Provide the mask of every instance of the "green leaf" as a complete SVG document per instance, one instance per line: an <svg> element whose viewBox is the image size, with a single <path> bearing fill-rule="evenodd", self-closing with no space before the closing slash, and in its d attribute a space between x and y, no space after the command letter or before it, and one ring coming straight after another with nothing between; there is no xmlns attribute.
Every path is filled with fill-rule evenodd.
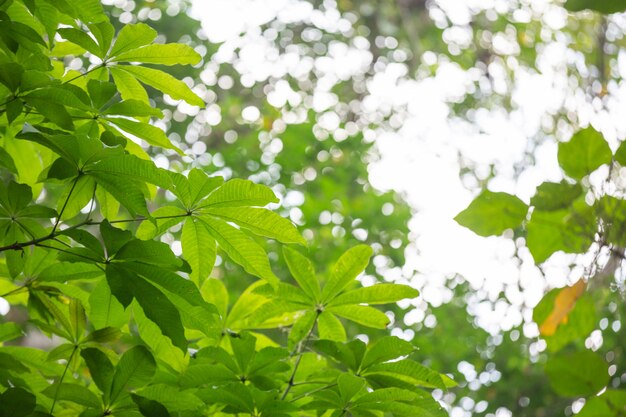
<svg viewBox="0 0 626 417"><path fill-rule="evenodd" d="M163 118L163 114L160 109L152 107L142 101L133 99L129 99L114 104L107 108L104 114L109 115L120 115L132 117L147 117L151 116L159 118Z"/></svg>
<svg viewBox="0 0 626 417"><path fill-rule="evenodd" d="M534 210L527 226L527 245L536 263L542 263L555 252L560 250L569 253L581 253L586 251L593 242L596 230L595 217L584 201L580 201L568 210L546 211Z"/></svg>
<svg viewBox="0 0 626 417"><path fill-rule="evenodd" d="M558 152L558 158L559 164L567 175L575 179L580 179L594 171L602 165L611 163L612 157L612 153L608 144L601 134L591 127L579 131L567 142L559 143Z"/></svg>
<svg viewBox="0 0 626 417"><path fill-rule="evenodd" d="M128 315L124 313L124 308L117 299L113 295L105 279L98 283L89 296L89 303L90 309L89 314L89 318L94 328L99 329L111 326L120 328L128 322Z"/></svg>
<svg viewBox="0 0 626 417"><path fill-rule="evenodd" d="M233 179L228 181L211 193L207 199L203 203L200 207L230 207L253 206L264 206L270 203L277 203L279 201L271 189L264 185L256 184L249 180Z"/></svg>
<svg viewBox="0 0 626 417"><path fill-rule="evenodd" d="M334 315L328 311L324 311L319 315L318 320L318 329L319 337L322 339L338 341L342 342L346 341L346 333L344 328L339 319Z"/></svg>
<svg viewBox="0 0 626 417"><path fill-rule="evenodd" d="M140 411L143 416L150 417L169 417L170 415L168 411L163 404L157 401L145 398L135 394L131 394L131 397L134 403L138 406Z"/></svg>
<svg viewBox="0 0 626 417"><path fill-rule="evenodd" d="M138 345L133 347L124 353L116 367L112 382L110 399L113 404L123 391L130 388L140 388L148 384L152 379L156 371L156 363L154 358L145 346Z"/></svg>
<svg viewBox="0 0 626 417"><path fill-rule="evenodd" d="M308 335L312 329L316 321L318 315L316 311L308 311L298 318L292 327L289 334L288 341L288 347L290 350L294 349L296 345L302 341Z"/></svg>
<svg viewBox="0 0 626 417"><path fill-rule="evenodd" d="M414 389L417 387L447 389L445 384L440 374L428 368L413 360L405 359L398 361L371 365L361 374L369 381L375 382L382 381L386 381L386 385L394 385L401 388ZM453 383L448 385L454 385Z"/></svg>
<svg viewBox="0 0 626 417"><path fill-rule="evenodd" d="M0 323L0 342L3 342L15 339L22 336L24 334L20 327L16 323L10 322L5 323Z"/></svg>
<svg viewBox="0 0 626 417"><path fill-rule="evenodd" d="M168 149L176 150L179 154L183 155L184 153L177 147L173 145L163 130L155 126L145 123L135 121L119 117L105 117L106 120L123 131L144 140L151 145Z"/></svg>
<svg viewBox="0 0 626 417"><path fill-rule="evenodd" d="M546 365L545 371L549 379L552 386L557 393L563 396L586 396L595 394L605 387L609 381L608 365L600 355L587 350L574 353L550 356Z"/></svg>
<svg viewBox="0 0 626 417"><path fill-rule="evenodd" d="M190 64L195 65L201 61L201 57L194 49L187 45L174 43L172 44L153 44L141 47L137 49L129 50L118 54L111 60L115 62L136 62L166 65L183 65Z"/></svg>
<svg viewBox="0 0 626 417"><path fill-rule="evenodd" d="M167 297L167 296L143 279L133 279L126 283L136 299L147 317L152 321L159 326L163 334L169 338L175 346L185 352L187 348L187 341L185 337L184 330L179 312L176 306Z"/></svg>
<svg viewBox="0 0 626 417"><path fill-rule="evenodd" d="M146 90L132 74L119 69L116 67L111 67L109 70L118 89L122 98L125 100L136 100L144 103L149 104L149 99Z"/></svg>
<svg viewBox="0 0 626 417"><path fill-rule="evenodd" d="M364 370L373 365L376 364L389 361L409 354L415 351L417 349L412 344L396 337L392 336L385 336L371 344L367 349L360 367Z"/></svg>
<svg viewBox="0 0 626 417"><path fill-rule="evenodd" d="M95 278L103 275L103 271L93 264L78 262L58 262L46 268L39 274L38 279L41 282L64 282L74 280Z"/></svg>
<svg viewBox="0 0 626 417"><path fill-rule="evenodd" d="M370 304L383 304L396 302L408 298L412 299L418 296L420 292L409 286L398 284L380 284L367 287L361 288L343 293L332 300L329 304L330 306L350 304L359 304L363 303Z"/></svg>
<svg viewBox="0 0 626 417"><path fill-rule="evenodd" d="M580 412L575 415L578 417L619 417L623 410L626 410L626 391L622 390L606 390L602 395L589 398Z"/></svg>
<svg viewBox="0 0 626 417"><path fill-rule="evenodd" d="M316 276L314 267L310 260L295 250L288 247L283 247L283 253L288 267L293 277L306 294L316 301L318 302L321 294L319 282Z"/></svg>
<svg viewBox="0 0 626 417"><path fill-rule="evenodd" d="M117 200L125 208L134 216L138 215L150 217L143 191L136 183L120 176L111 174L97 170L89 171L88 176L94 178L96 183L103 188Z"/></svg>
<svg viewBox="0 0 626 417"><path fill-rule="evenodd" d="M552 211L567 208L582 194L583 190L580 184L570 184L564 181L559 183L543 182L537 189L536 193L531 200L531 205L539 210Z"/></svg>
<svg viewBox="0 0 626 417"><path fill-rule="evenodd" d="M192 105L204 107L204 100L194 93L185 83L162 71L150 68L135 66L125 66L117 66L118 72L125 72L136 77L139 81L165 93L169 95L174 99L183 100Z"/></svg>
<svg viewBox="0 0 626 417"><path fill-rule="evenodd" d="M483 236L499 235L508 229L513 229L519 226L525 218L528 210L527 205L523 203L520 199L510 194L499 192L492 192L488 190L484 190L480 195L475 198L469 206L454 218L460 225L468 228L478 235Z"/></svg>
<svg viewBox="0 0 626 417"><path fill-rule="evenodd" d="M362 390L365 388L366 384L365 380L361 378L347 373L342 373L337 379L337 383L342 401L345 404L358 394Z"/></svg>
<svg viewBox="0 0 626 417"><path fill-rule="evenodd" d="M99 58L103 58L104 56L101 51L101 49L91 37L85 32L77 29L71 28L62 28L57 31L62 38L67 40L81 47Z"/></svg>
<svg viewBox="0 0 626 417"><path fill-rule="evenodd" d="M34 411L36 404L36 398L32 393L28 392L21 388L17 387L10 387L0 395L0 417L25 417L30 415Z"/></svg>
<svg viewBox="0 0 626 417"><path fill-rule="evenodd" d="M388 317L380 311L372 307L357 305L345 305L339 306L328 307L327 310L339 316L367 327L377 328L382 329L386 328L390 321Z"/></svg>
<svg viewBox="0 0 626 417"><path fill-rule="evenodd" d="M227 221L232 222L258 235L278 240L283 243L296 243L305 244L307 243L290 221L271 211L263 208L241 207L214 208L208 207L201 212L219 217Z"/></svg>
<svg viewBox="0 0 626 417"><path fill-rule="evenodd" d="M222 221L217 220L209 217L202 217L201 219L205 224L209 232L217 242L221 249L225 251L234 262L240 265L249 273L265 280L274 286L278 283L278 279L271 270L268 259L262 247L244 233Z"/></svg>
<svg viewBox="0 0 626 417"><path fill-rule="evenodd" d="M58 385L50 385L48 388L41 392L48 397L62 401L68 401L88 407L97 408L101 408L102 405L99 399L92 391L81 385L69 383L62 383Z"/></svg>
<svg viewBox="0 0 626 417"><path fill-rule="evenodd" d="M109 55L113 57L125 52L147 45L154 41L158 34L156 30L143 23L138 23L136 24L127 24L122 27L118 34L118 36Z"/></svg>
<svg viewBox="0 0 626 417"><path fill-rule="evenodd" d="M364 245L358 245L346 251L335 264L331 270L329 278L322 291L322 299L328 301L338 294L346 287L353 282L356 278L366 267L373 252L370 246Z"/></svg>
<svg viewBox="0 0 626 417"><path fill-rule="evenodd" d="M113 379L115 371L113 366L109 359L101 350L94 348L86 348L81 350L81 354L90 372L92 380L104 395L104 402L108 404L108 400Z"/></svg>
<svg viewBox="0 0 626 417"><path fill-rule="evenodd" d="M182 262L172 251L166 243L151 240L145 241L136 239L132 239L121 247L112 259L116 261L130 262L134 261L161 267L165 267L173 269L182 267Z"/></svg>
<svg viewBox="0 0 626 417"><path fill-rule="evenodd" d="M564 7L570 11L575 12L587 9L597 11L606 14L610 14L620 12L626 10L626 0L604 0L600 1L596 0L566 0Z"/></svg>
<svg viewBox="0 0 626 417"><path fill-rule="evenodd" d="M190 217L185 222L182 231L181 239L183 254L191 266L192 270L190 277L193 281L201 285L209 276L214 266L216 258L216 243L203 222L196 218Z"/></svg>

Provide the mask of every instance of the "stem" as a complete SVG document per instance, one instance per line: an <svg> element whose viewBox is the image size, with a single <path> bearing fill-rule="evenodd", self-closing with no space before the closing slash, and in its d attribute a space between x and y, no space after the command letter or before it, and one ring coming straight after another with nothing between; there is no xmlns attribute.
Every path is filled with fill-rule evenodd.
<svg viewBox="0 0 626 417"><path fill-rule="evenodd" d="M99 225L105 221L96 221L86 220L67 228L60 232L54 230L49 234L43 237L24 242L16 242L12 244L0 247L0 252L11 250L18 250L33 245L44 246L39 244L48 240L52 240L64 232L70 230L76 229L84 226L95 225ZM111 223L124 223L142 221L149 219L141 216L137 218L131 219L115 220L109 222ZM158 220L162 219L179 218L191 216L191 213L186 213L184 214L152 217L154 219ZM58 248L50 247L50 248L59 250Z"/></svg>
<svg viewBox="0 0 626 417"><path fill-rule="evenodd" d="M77 79L87 75L88 74L98 69L102 68L106 66L106 65L103 61L103 63L92 68L83 73L80 74L62 83L65 84L70 83L76 80Z"/></svg>
<svg viewBox="0 0 626 417"><path fill-rule="evenodd" d="M28 287L22 286L20 286L4 294L0 295L0 298L4 298L21 292L25 290Z"/></svg>
<svg viewBox="0 0 626 417"><path fill-rule="evenodd" d="M315 389L311 391L309 391L305 393L295 397L290 400L290 402L293 402L312 394L326 389L331 388L337 385L337 383L332 383Z"/></svg>
<svg viewBox="0 0 626 417"><path fill-rule="evenodd" d="M289 379L288 384L286 388L281 397L281 400L284 400L291 389L295 385L294 382L295 375L297 371L302 358L302 349L303 345L307 343L310 338L317 323L319 316L322 312L318 311L315 318L314 322L304 340L300 342L295 350L291 356L298 355L292 372Z"/></svg>
<svg viewBox="0 0 626 417"><path fill-rule="evenodd" d="M78 346L75 345L69 357L61 377L58 383L57 389L55 390L55 394L53 400L53 402L51 406L50 413L52 415L55 405L57 401L60 388L60 384L61 385L69 367L74 355L77 350Z"/></svg>
<svg viewBox="0 0 626 417"><path fill-rule="evenodd" d="M51 235L55 235L54 234L61 220L61 218L65 210L78 181L81 177L81 175L78 175L74 180L72 184L71 188L66 198L57 218L55 223L51 232Z"/></svg>

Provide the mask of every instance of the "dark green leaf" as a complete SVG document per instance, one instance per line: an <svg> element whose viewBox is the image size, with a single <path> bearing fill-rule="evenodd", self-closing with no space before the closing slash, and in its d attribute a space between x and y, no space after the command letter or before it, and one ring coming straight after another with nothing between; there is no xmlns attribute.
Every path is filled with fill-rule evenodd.
<svg viewBox="0 0 626 417"><path fill-rule="evenodd" d="M587 350L579 352L549 357L545 370L555 391L561 395L566 396L585 396L595 394L605 387L608 382L609 377L608 372L608 364L597 354Z"/></svg>

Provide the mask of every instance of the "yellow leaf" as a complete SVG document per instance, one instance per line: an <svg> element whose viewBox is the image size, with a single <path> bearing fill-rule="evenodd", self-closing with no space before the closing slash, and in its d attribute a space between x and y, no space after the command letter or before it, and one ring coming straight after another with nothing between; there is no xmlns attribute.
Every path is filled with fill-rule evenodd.
<svg viewBox="0 0 626 417"><path fill-rule="evenodd" d="M539 329L542 336L553 336L559 325L567 323L568 317L569 314L574 307L579 297L585 292L586 284L582 278L572 286L563 288L558 294L555 299L553 309L547 318L540 325Z"/></svg>

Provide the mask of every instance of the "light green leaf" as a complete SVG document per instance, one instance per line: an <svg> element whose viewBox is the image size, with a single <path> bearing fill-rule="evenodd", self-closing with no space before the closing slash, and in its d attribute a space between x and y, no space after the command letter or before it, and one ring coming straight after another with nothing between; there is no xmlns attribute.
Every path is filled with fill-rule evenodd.
<svg viewBox="0 0 626 417"><path fill-rule="evenodd" d="M601 134L591 127L579 131L567 142L559 143L558 152L558 158L559 164L567 175L575 179L580 179L594 171L602 165L611 163L612 157L612 153L608 144Z"/></svg>
<svg viewBox="0 0 626 417"><path fill-rule="evenodd" d="M278 283L278 279L271 270L268 259L262 247L244 233L222 221L207 217L199 218L204 222L209 232L217 242L220 248L225 251L234 262L240 265L249 273L265 280L274 286Z"/></svg>
<svg viewBox="0 0 626 417"><path fill-rule="evenodd" d="M133 75L115 67L111 67L109 70L118 89L122 98L125 100L137 100L144 103L149 104L149 99L145 89L137 80Z"/></svg>
<svg viewBox="0 0 626 417"><path fill-rule="evenodd" d="M401 388L411 389L417 387L446 389L446 384L443 380L440 374L428 368L413 360L404 359L399 361L372 365L361 374L367 379L377 380L378 377L387 378L388 386L395 380L393 384Z"/></svg>
<svg viewBox="0 0 626 417"><path fill-rule="evenodd" d="M150 44L157 36L157 31L143 23L139 23L135 24L125 24L119 32L116 40L110 52L109 56L114 57L122 53Z"/></svg>
<svg viewBox="0 0 626 417"><path fill-rule="evenodd" d="M372 255L372 248L366 245L358 245L346 251L335 264L331 270L330 275L322 291L322 299L328 301L338 294L347 286L354 281L359 274L364 271L369 262L369 260Z"/></svg>
<svg viewBox="0 0 626 417"><path fill-rule="evenodd" d="M194 93L185 83L162 71L145 67L123 65L116 68L121 72L125 72L136 77L141 82L157 89L170 96L174 99L178 99L183 100L190 104L202 107L205 105L204 100Z"/></svg>
<svg viewBox="0 0 626 417"><path fill-rule="evenodd" d="M256 184L249 180L233 179L228 181L212 193L209 196L200 207L230 207L253 206L264 206L270 203L278 203L278 200L272 190L264 185Z"/></svg>
<svg viewBox="0 0 626 417"><path fill-rule="evenodd" d="M104 119L116 127L125 132L144 140L151 145L168 149L176 150L181 155L185 154L178 147L174 146L166 135L164 131L157 127L150 124L135 121L119 117L105 117Z"/></svg>
<svg viewBox="0 0 626 417"><path fill-rule="evenodd" d="M233 207L217 208L209 207L201 211L204 213L219 217L227 221L232 222L258 235L278 240L283 243L298 243L303 244L307 243L290 221L271 211L263 208L241 207Z"/></svg>
<svg viewBox="0 0 626 417"><path fill-rule="evenodd" d="M301 316L296 320L290 331L288 339L288 346L289 350L293 350L296 346L300 342L307 337L307 335L311 332L314 325L315 325L318 314L316 311L307 311Z"/></svg>
<svg viewBox="0 0 626 417"><path fill-rule="evenodd" d="M344 404L348 403L352 398L356 396L359 392L365 388L366 384L365 379L347 373L343 373L337 378L337 382L341 398Z"/></svg>
<svg viewBox="0 0 626 417"><path fill-rule="evenodd" d="M390 321L388 317L382 312L372 307L357 305L345 305L339 306L328 307L327 310L339 316L367 327L378 328L382 329L386 328Z"/></svg>
<svg viewBox="0 0 626 417"><path fill-rule="evenodd" d="M112 60L114 62L136 62L166 65L183 65L190 64L195 65L201 61L201 57L194 49L187 45L174 43L170 44L152 44L136 49L126 51L116 55Z"/></svg>
<svg viewBox="0 0 626 417"><path fill-rule="evenodd" d="M136 232L137 238L145 240L153 239L155 237L162 234L170 228L176 225L185 219L186 215L185 210L175 206L162 206L152 212L153 220L146 220L141 223Z"/></svg>
<svg viewBox="0 0 626 417"><path fill-rule="evenodd" d="M534 210L527 226L527 245L536 263L540 263L544 261L555 252L560 250L569 253L581 253L586 251L593 242L596 229L595 218L590 208L582 200L568 210L546 211Z"/></svg>
<svg viewBox="0 0 626 417"><path fill-rule="evenodd" d="M61 37L81 47L99 58L103 58L100 47L96 43L86 32L77 29L71 28L62 28L57 31Z"/></svg>
<svg viewBox="0 0 626 417"><path fill-rule="evenodd" d="M329 304L329 306L351 304L359 304L363 303L370 304L383 304L396 302L408 298L412 299L418 296L420 292L409 286L398 284L379 284L368 287L361 288L343 293L332 300Z"/></svg>
<svg viewBox="0 0 626 417"><path fill-rule="evenodd" d="M293 277L303 290L308 295L317 302L320 297L320 287L319 282L316 276L314 267L310 260L293 249L287 247L283 247L283 253L288 267Z"/></svg>
<svg viewBox="0 0 626 417"><path fill-rule="evenodd" d="M537 189L536 193L531 200L531 205L540 210L550 211L567 208L582 194L583 190L580 184L570 184L564 181L559 183L543 182Z"/></svg>
<svg viewBox="0 0 626 417"><path fill-rule="evenodd" d="M519 226L525 218L528 211L528 206L515 196L505 193L485 190L471 202L469 206L454 218L460 225L468 228L478 235L483 236L499 235L508 229L513 229Z"/></svg>
<svg viewBox="0 0 626 417"><path fill-rule="evenodd" d="M192 280L200 285L208 278L214 266L216 258L216 242L207 229L205 223L196 218L190 217L185 222L183 227L181 239L183 254L185 258L189 263L192 269L190 277Z"/></svg>
<svg viewBox="0 0 626 417"><path fill-rule="evenodd" d="M360 368L364 370L372 365L392 360L409 354L415 351L417 348L408 342L393 336L385 336L372 343L368 348L363 358Z"/></svg>
<svg viewBox="0 0 626 417"><path fill-rule="evenodd" d="M11 322L7 322L5 323L0 323L0 342L9 341L22 336L23 332L19 326L15 323Z"/></svg>
<svg viewBox="0 0 626 417"><path fill-rule="evenodd" d="M342 342L346 341L346 333L344 328L342 324L338 318L334 315L328 311L324 311L319 315L318 320L318 329L319 337L322 339L338 341Z"/></svg>

